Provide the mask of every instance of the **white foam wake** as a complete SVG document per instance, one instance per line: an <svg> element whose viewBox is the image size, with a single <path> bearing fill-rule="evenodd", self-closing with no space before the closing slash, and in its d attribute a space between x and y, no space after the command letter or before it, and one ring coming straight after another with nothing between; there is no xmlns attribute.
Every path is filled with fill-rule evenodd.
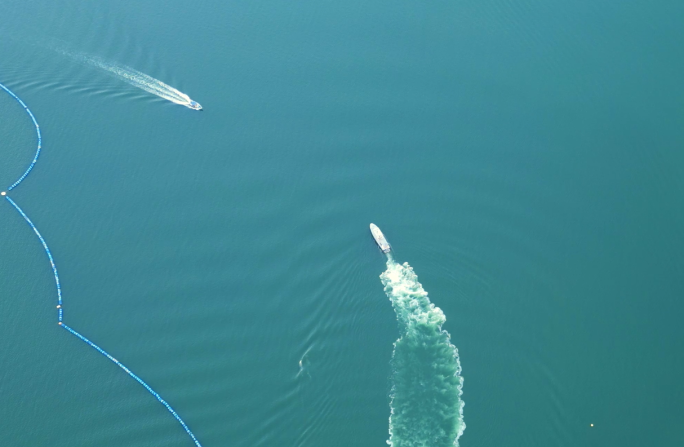
<svg viewBox="0 0 684 447"><path fill-rule="evenodd" d="M194 102L188 95L169 85L159 80L139 71L127 66L115 64L98 57L91 56L80 53L73 53L59 49L61 53L86 64L103 69L115 77L131 85L177 104L189 107Z"/></svg>
<svg viewBox="0 0 684 447"><path fill-rule="evenodd" d="M449 447L458 446L458 440L464 430L462 391L463 381L457 348L450 342L450 336L442 327L446 319L444 313L430 301L412 268L407 263L397 264L389 254L386 270L380 277L396 313L401 337L395 342L392 363L393 368L391 397L390 438L387 442L392 447Z"/></svg>

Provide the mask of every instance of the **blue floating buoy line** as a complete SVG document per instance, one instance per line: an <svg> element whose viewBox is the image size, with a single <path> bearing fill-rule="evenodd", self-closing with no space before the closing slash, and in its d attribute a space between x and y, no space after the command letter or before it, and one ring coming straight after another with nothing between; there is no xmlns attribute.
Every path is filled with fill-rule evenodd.
<svg viewBox="0 0 684 447"><path fill-rule="evenodd" d="M34 158L27 169L21 177L9 187L8 186L8 191L14 189L18 185L26 178L33 168L37 161L40 154L42 143L42 137L40 132L40 128L34 116L25 103L4 85L0 84L0 87L13 97L13 98L19 102L31 118L35 126L38 139L37 148Z"/></svg>
<svg viewBox="0 0 684 447"><path fill-rule="evenodd" d="M106 357L126 372L131 377L139 383L160 402L161 402L182 426L197 447L201 447L201 445L187 425L168 403L144 381L111 355L63 322L63 311L61 286L55 262L51 252L46 242L34 224L22 209L9 197L5 191L1 191L0 196L4 197L19 213L33 230L39 239L49 259L55 280L57 291L57 295L58 325L90 346ZM13 189L23 181L33 169L39 157L42 145L42 139L39 126L33 114L22 100L6 87L0 83L0 87L20 103L31 118L35 126L38 140L37 149L32 162L22 176L7 189L9 191Z"/></svg>

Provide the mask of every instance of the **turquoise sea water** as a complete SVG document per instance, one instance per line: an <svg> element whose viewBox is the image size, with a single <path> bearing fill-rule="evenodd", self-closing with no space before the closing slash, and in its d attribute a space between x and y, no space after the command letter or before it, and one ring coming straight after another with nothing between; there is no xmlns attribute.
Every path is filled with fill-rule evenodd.
<svg viewBox="0 0 684 447"><path fill-rule="evenodd" d="M29 105L42 127L43 151L34 171L12 194L48 241L60 271L67 322L138 373L177 410L205 446L379 446L389 439L390 400L396 373L392 356L402 328L379 277L388 266L369 236L368 223L377 223L394 247L396 261L411 264L432 302L442 310L462 367L465 429L460 446L676 446L684 444L683 328L684 264L684 104L681 2L538 1L332 2L133 2L57 1L39 5L11 0L0 3L0 79ZM4 200L0 205L0 444L11 446L191 446L191 441L170 414L136 382L56 324L54 282L46 256L33 232ZM10 185L24 172L36 149L33 125L18 103L0 91L0 186ZM80 53L138 70L183 91L205 107L201 114L173 104L63 54Z"/></svg>

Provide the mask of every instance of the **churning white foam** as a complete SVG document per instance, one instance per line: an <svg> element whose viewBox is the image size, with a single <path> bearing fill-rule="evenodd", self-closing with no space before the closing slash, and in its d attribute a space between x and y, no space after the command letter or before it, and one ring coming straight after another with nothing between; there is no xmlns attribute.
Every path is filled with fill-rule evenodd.
<svg viewBox="0 0 684 447"><path fill-rule="evenodd" d="M450 336L442 327L446 319L444 313L431 302L409 263L397 264L390 255L387 262L387 269L380 277L397 316L401 336L394 344L392 363L391 415L389 428L390 438L387 442L391 447L447 447L458 446L458 440L465 430L463 414L464 403L461 399L463 382L457 348L450 341Z"/></svg>

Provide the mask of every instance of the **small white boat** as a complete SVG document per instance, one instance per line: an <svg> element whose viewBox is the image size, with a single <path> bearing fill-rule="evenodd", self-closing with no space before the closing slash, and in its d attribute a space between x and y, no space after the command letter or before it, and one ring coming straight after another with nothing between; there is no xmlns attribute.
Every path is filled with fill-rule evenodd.
<svg viewBox="0 0 684 447"><path fill-rule="evenodd" d="M391 247L387 241L385 237L379 228L375 224L371 223L370 228L371 233L377 244L383 253L388 253L391 251Z"/></svg>
<svg viewBox="0 0 684 447"><path fill-rule="evenodd" d="M202 106L197 102L193 100L191 100L187 107L192 109L195 110L201 111L202 110Z"/></svg>

